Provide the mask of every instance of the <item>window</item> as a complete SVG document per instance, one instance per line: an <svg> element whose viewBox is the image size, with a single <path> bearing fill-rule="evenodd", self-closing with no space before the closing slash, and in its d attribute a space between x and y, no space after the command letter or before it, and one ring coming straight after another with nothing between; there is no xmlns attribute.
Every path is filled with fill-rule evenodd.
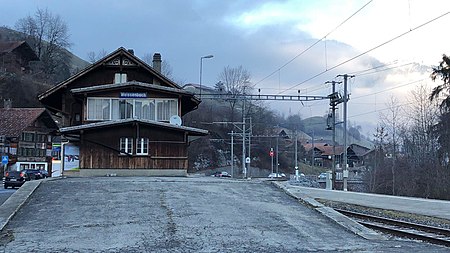
<svg viewBox="0 0 450 253"><path fill-rule="evenodd" d="M178 115L177 106L177 100L169 99L165 100L158 100L157 103L157 120L160 121L169 121L170 117L174 115Z"/></svg>
<svg viewBox="0 0 450 253"><path fill-rule="evenodd" d="M35 156L39 156L39 149L29 148L19 148L18 153L19 156L30 157Z"/></svg>
<svg viewBox="0 0 450 253"><path fill-rule="evenodd" d="M147 138L138 138L137 141L136 150L136 154L139 155L148 155L148 147L149 139Z"/></svg>
<svg viewBox="0 0 450 253"><path fill-rule="evenodd" d="M38 142L42 143L46 141L45 134L37 134L36 142Z"/></svg>
<svg viewBox="0 0 450 253"><path fill-rule="evenodd" d="M135 117L141 119L155 120L155 110L154 101L152 100L147 100L149 99L145 100L135 100Z"/></svg>
<svg viewBox="0 0 450 253"><path fill-rule="evenodd" d="M120 115L120 119L124 119L133 118L133 100L128 99L121 99L123 100L119 100L119 107Z"/></svg>
<svg viewBox="0 0 450 253"><path fill-rule="evenodd" d="M112 115L111 119L113 120L117 120L120 119L119 104L119 100L117 99L112 99L112 108L111 112L112 110L111 117Z"/></svg>
<svg viewBox="0 0 450 253"><path fill-rule="evenodd" d="M21 139L23 141L30 142L34 142L35 136L35 134L31 132L22 132Z"/></svg>
<svg viewBox="0 0 450 253"><path fill-rule="evenodd" d="M127 82L127 74L125 73L115 73L115 77L114 82L116 84L120 83L124 83Z"/></svg>
<svg viewBox="0 0 450 253"><path fill-rule="evenodd" d="M169 121L170 117L174 115L178 115L178 99L143 99L129 98L125 99L111 98L87 98L87 120L109 120L128 119L132 118L152 120L163 121Z"/></svg>
<svg viewBox="0 0 450 253"><path fill-rule="evenodd" d="M108 97L108 99L96 98L88 98L88 120L106 120L110 119L110 105L111 101Z"/></svg>
<svg viewBox="0 0 450 253"><path fill-rule="evenodd" d="M125 153L132 154L133 152L133 140L132 138L122 137L120 139L120 150L121 154L127 154Z"/></svg>

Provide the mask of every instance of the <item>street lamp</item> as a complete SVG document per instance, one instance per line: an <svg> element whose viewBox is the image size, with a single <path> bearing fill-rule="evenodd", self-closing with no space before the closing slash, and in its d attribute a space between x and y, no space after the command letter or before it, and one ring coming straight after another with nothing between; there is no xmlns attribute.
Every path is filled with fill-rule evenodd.
<svg viewBox="0 0 450 253"><path fill-rule="evenodd" d="M200 78L199 82L200 90L200 97L201 99L202 87L202 65L203 59L207 59L215 57L212 55L205 55L207 56L202 56L200 60Z"/></svg>

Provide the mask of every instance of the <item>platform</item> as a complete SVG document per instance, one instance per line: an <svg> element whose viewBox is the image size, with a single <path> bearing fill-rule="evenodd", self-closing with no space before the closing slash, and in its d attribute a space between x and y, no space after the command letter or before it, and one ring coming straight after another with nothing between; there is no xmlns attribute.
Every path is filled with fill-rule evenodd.
<svg viewBox="0 0 450 253"><path fill-rule="evenodd" d="M332 190L304 187L292 185L287 181L282 184L289 190L291 194L301 197L306 196L315 199L322 199L358 205L363 206L403 212L435 217L450 220L450 201L439 200L396 196L376 194L365 193L345 191Z"/></svg>

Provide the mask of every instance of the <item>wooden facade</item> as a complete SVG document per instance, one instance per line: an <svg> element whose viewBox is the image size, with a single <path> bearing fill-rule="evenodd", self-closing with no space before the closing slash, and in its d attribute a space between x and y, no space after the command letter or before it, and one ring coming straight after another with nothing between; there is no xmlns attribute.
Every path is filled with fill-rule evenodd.
<svg viewBox="0 0 450 253"><path fill-rule="evenodd" d="M39 96L40 101L48 108L61 117L63 126L60 130L61 134L68 140L79 147L79 170L87 175L102 175L106 174L133 175L129 170L140 171L135 175L186 175L188 166L187 151L190 141L207 134L206 130L182 126L179 121L181 116L196 108L200 102L192 93L186 91L162 75L159 70L161 62L159 53L154 55L153 68L143 62L131 52L123 48L120 48L86 69ZM173 117L178 120L172 122Z"/></svg>
<svg viewBox="0 0 450 253"><path fill-rule="evenodd" d="M27 42L23 41L15 41L11 42L0 42L0 72L8 72L21 73L25 71L27 72L31 71L30 62L35 61L39 61L38 57L33 50L28 44Z"/></svg>
<svg viewBox="0 0 450 253"><path fill-rule="evenodd" d="M0 108L0 156L8 156L7 170L39 169L46 170L51 174L51 161L52 139L58 127L52 118L49 112L43 108Z"/></svg>

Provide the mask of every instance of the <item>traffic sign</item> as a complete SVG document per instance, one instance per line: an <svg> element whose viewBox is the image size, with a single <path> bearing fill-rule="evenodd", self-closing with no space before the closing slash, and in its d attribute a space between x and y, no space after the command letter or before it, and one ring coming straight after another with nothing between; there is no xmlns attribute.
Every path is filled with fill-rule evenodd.
<svg viewBox="0 0 450 253"><path fill-rule="evenodd" d="M2 164L4 165L8 164L8 160L9 160L8 156L2 156Z"/></svg>

